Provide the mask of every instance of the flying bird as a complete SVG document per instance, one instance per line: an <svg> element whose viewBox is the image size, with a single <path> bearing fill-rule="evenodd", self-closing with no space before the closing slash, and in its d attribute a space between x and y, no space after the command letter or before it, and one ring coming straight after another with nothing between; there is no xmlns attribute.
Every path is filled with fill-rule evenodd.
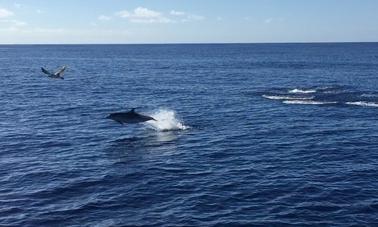
<svg viewBox="0 0 378 227"><path fill-rule="evenodd" d="M51 78L58 79L64 79L63 75L67 67L65 66L63 66L54 73L52 73L45 69L46 68L41 67L41 71L49 77Z"/></svg>

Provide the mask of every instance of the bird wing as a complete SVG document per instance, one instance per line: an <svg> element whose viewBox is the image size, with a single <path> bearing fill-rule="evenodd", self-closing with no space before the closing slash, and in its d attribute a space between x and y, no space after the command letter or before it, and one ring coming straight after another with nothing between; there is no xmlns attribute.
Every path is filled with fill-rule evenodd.
<svg viewBox="0 0 378 227"><path fill-rule="evenodd" d="M56 72L53 74L56 76L62 77L66 68L66 66L64 66L61 68Z"/></svg>
<svg viewBox="0 0 378 227"><path fill-rule="evenodd" d="M52 73L45 69L46 68L41 67L41 71L46 74L50 76L53 75Z"/></svg>

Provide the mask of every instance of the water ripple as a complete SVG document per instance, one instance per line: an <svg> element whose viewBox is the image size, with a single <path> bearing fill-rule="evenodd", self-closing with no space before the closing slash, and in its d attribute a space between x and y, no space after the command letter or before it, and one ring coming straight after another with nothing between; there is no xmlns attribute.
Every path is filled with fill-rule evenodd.
<svg viewBox="0 0 378 227"><path fill-rule="evenodd" d="M202 45L78 45L0 46L1 55L0 163L0 226L283 226L374 226L378 223L377 174L378 123L376 110L378 82L376 75L378 68L376 62L377 44L262 44ZM120 125L104 118L108 113L139 106L141 112L170 120L162 125ZM39 68L42 64L52 68L64 63L70 66L64 81L51 80L40 75Z"/></svg>

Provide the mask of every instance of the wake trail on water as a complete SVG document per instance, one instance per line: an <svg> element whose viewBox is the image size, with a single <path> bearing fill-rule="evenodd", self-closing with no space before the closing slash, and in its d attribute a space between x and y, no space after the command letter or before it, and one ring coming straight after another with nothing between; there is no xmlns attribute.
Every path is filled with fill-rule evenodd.
<svg viewBox="0 0 378 227"><path fill-rule="evenodd" d="M261 95L265 98L275 100L310 100L314 98L314 96L306 97L293 97L289 96L273 95Z"/></svg>
<svg viewBox="0 0 378 227"><path fill-rule="evenodd" d="M354 102L346 102L346 104L350 105L354 105L368 107L378 107L378 103L371 102L361 101L358 101Z"/></svg>
<svg viewBox="0 0 378 227"><path fill-rule="evenodd" d="M295 104L312 105L322 105L337 104L337 102L324 102L320 101L304 100L286 100L282 102L285 104Z"/></svg>
<svg viewBox="0 0 378 227"><path fill-rule="evenodd" d="M175 111L166 109L160 109L149 115L152 117L157 121L149 121L145 123L148 127L153 129L157 131L167 131L184 130L188 129L191 127L184 125L184 124L176 115Z"/></svg>
<svg viewBox="0 0 378 227"><path fill-rule="evenodd" d="M298 93L303 94L314 93L318 91L314 89L300 89L297 88L289 90L289 93Z"/></svg>
<svg viewBox="0 0 378 227"><path fill-rule="evenodd" d="M378 107L378 93L374 91L362 91L356 90L352 88L348 88L344 86L339 86L322 86L307 88L283 88L285 89L267 91L262 97L267 99L280 101L285 104L316 105L339 105L337 106L350 105L364 107Z"/></svg>

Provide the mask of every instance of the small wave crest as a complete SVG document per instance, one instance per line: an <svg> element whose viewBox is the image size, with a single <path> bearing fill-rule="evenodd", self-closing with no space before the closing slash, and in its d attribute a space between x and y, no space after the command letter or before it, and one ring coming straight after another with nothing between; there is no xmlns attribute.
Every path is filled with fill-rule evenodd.
<svg viewBox="0 0 378 227"><path fill-rule="evenodd" d="M303 94L314 93L317 91L314 89L305 89L307 90L303 89L293 89L288 91L290 92L288 93L301 93Z"/></svg>
<svg viewBox="0 0 378 227"><path fill-rule="evenodd" d="M288 104L294 104L311 105L324 105L337 104L337 102L324 102L320 101L306 100L287 100L283 101L283 103Z"/></svg>
<svg viewBox="0 0 378 227"><path fill-rule="evenodd" d="M310 100L314 98L314 96L304 97L296 97L288 96L272 95L263 95L261 96L268 99L277 100Z"/></svg>
<svg viewBox="0 0 378 227"><path fill-rule="evenodd" d="M188 129L191 127L184 125L184 124L181 120L177 118L175 111L171 110L161 109L150 115L157 121L150 121L146 122L146 125L155 130L160 131L184 130Z"/></svg>
<svg viewBox="0 0 378 227"><path fill-rule="evenodd" d="M365 93L360 96L362 97L373 98L378 97L378 94L366 93Z"/></svg>
<svg viewBox="0 0 378 227"><path fill-rule="evenodd" d="M378 107L378 103L371 102L357 101L355 102L346 102L346 104L351 105L363 106L368 107Z"/></svg>

